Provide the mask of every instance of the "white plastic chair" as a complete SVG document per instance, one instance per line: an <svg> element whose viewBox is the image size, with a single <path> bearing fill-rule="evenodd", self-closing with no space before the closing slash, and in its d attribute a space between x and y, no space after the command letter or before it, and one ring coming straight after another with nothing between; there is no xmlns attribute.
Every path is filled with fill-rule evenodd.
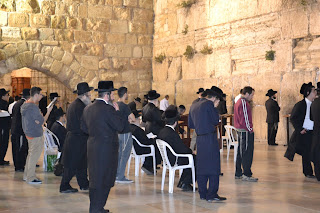
<svg viewBox="0 0 320 213"><path fill-rule="evenodd" d="M128 161L127 172L127 177L129 174L130 168L131 158L135 158L135 176L139 176L140 163L140 161L142 166L146 156L147 157L152 156L153 160L153 167L154 175L156 175L156 169L155 152L155 147L152 145L145 145L140 143L138 139L134 136L132 136L133 140L137 141L136 142L139 146L144 147L150 148L150 153L146 154L142 154L140 155L136 154L136 152L134 148L134 146L132 146L132 149L131 154Z"/></svg>
<svg viewBox="0 0 320 213"><path fill-rule="evenodd" d="M61 156L61 152L58 151L58 145L55 144L55 140L60 146L59 140L55 134L51 132L48 128L44 127L44 151L43 168L46 172L47 170L47 155L57 155L57 159L58 158Z"/></svg>
<svg viewBox="0 0 320 213"><path fill-rule="evenodd" d="M195 171L194 162L192 154L179 154L175 153L171 146L166 142L162 140L158 139L156 141L158 147L160 151L163 162L162 181L161 185L161 189L163 192L166 173L166 169L168 168L169 172L169 193L173 193L174 179L175 175L175 171L178 170L181 172L184 169L191 168L192 172L193 190L194 193L195 191ZM189 165L180 165L180 167L177 163L178 157L187 157L189 161ZM176 157L176 161L174 165L172 166L171 166L167 153L167 148L169 149L172 154Z"/></svg>
<svg viewBox="0 0 320 213"><path fill-rule="evenodd" d="M234 146L234 162L236 162L237 155L238 145L239 144L237 140L238 140L238 130L234 127L230 125L226 125L223 127L227 130L226 131L228 137L227 144L227 161L229 157L230 147L233 146ZM234 136L235 133L235 138Z"/></svg>
<svg viewBox="0 0 320 213"><path fill-rule="evenodd" d="M228 143L228 136L226 135L224 136L222 136L222 146L220 150L220 153L224 152L223 151L224 142L225 140L227 145ZM219 141L220 138L220 128L217 128L217 137Z"/></svg>

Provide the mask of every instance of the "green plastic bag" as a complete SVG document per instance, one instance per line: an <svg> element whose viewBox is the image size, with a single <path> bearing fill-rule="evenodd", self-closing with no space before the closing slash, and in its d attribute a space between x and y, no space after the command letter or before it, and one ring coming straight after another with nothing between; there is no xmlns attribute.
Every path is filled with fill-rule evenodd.
<svg viewBox="0 0 320 213"><path fill-rule="evenodd" d="M53 168L57 158L57 155L47 155L47 171L49 172L53 172Z"/></svg>

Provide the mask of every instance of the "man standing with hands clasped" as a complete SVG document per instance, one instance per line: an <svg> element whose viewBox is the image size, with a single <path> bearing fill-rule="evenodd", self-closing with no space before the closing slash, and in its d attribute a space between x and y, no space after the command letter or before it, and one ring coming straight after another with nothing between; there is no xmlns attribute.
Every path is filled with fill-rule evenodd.
<svg viewBox="0 0 320 213"><path fill-rule="evenodd" d="M266 121L268 125L268 145L275 146L279 145L275 142L276 140L276 136L278 128L279 118L279 114L280 108L277 101L276 102L276 97L277 91L275 91L271 89L269 89L266 95L267 96L270 98L266 101L265 105L267 112L267 116Z"/></svg>
<svg viewBox="0 0 320 213"><path fill-rule="evenodd" d="M98 84L98 98L84 109L83 116L82 127L83 131L89 135L87 148L88 147L87 153L88 157L89 183L90 213L95 213L110 212L104 209L110 190L114 185L116 177L118 164L118 151L119 147L118 132L121 132L124 128L125 123L120 113L118 104L114 100L114 93L115 89L112 81L100 81Z"/></svg>

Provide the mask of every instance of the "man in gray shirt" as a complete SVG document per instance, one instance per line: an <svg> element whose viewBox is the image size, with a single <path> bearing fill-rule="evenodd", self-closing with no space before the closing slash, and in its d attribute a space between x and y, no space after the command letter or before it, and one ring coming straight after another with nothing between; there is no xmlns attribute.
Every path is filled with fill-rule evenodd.
<svg viewBox="0 0 320 213"><path fill-rule="evenodd" d="M45 116L42 115L38 106L39 102L43 96L41 93L41 88L37 87L32 87L30 91L31 97L23 104L21 108L22 122L22 127L28 141L28 154L23 178L27 183L32 184L41 184L42 182L36 177L35 172L36 164L42 152L44 143L43 130L43 125L46 121L53 107L48 108Z"/></svg>

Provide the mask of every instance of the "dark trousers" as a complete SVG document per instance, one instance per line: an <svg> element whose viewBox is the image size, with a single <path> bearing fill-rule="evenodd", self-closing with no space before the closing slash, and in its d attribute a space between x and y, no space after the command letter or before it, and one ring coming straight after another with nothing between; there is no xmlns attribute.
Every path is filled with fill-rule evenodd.
<svg viewBox="0 0 320 213"><path fill-rule="evenodd" d="M313 175L313 171L310 158L311 151L311 147L312 141L313 131L307 131L307 133L303 135L302 135L301 139L304 147L304 151L302 155L302 159L303 173L305 176L309 175Z"/></svg>
<svg viewBox="0 0 320 213"><path fill-rule="evenodd" d="M236 170L235 175L240 177L243 173L245 176L251 177L252 175L251 166L252 166L254 147L254 133L244 132L238 132L238 140L239 142L237 155L236 162Z"/></svg>
<svg viewBox="0 0 320 213"><path fill-rule="evenodd" d="M0 162L3 162L7 152L9 139L9 130L11 129L6 129L0 128Z"/></svg>
<svg viewBox="0 0 320 213"><path fill-rule="evenodd" d="M268 143L269 145L277 143L276 142L276 136L278 129L278 123L268 123Z"/></svg>
<svg viewBox="0 0 320 213"><path fill-rule="evenodd" d="M78 169L64 168L63 174L60 186L60 190L66 190L71 188L70 182L73 177L76 176L78 184L80 187L81 188L85 188L89 186L89 183L87 175L87 169Z"/></svg>
<svg viewBox="0 0 320 213"><path fill-rule="evenodd" d="M146 157L144 162L143 167L147 168L148 169L152 169L153 167L153 158L151 157ZM155 149L155 153L156 165L162 164L161 163L161 155L159 150L157 146L158 145L154 145ZM147 148L145 152L143 149L141 153L138 154L145 154L150 153L150 148Z"/></svg>
<svg viewBox="0 0 320 213"><path fill-rule="evenodd" d="M26 159L28 154L28 143L27 139L24 134L22 135L14 134L13 133L11 137L12 147L12 153L15 169L16 170L24 169L26 163Z"/></svg>
<svg viewBox="0 0 320 213"><path fill-rule="evenodd" d="M316 162L318 163L314 163L314 169L315 175L318 181L320 181L320 162Z"/></svg>
<svg viewBox="0 0 320 213"><path fill-rule="evenodd" d="M94 188L89 188L90 207L89 212L92 213L103 213L104 211L104 207L107 201L108 196L111 188L107 187L109 188L98 188L92 189Z"/></svg>
<svg viewBox="0 0 320 213"><path fill-rule="evenodd" d="M192 184L192 171L189 167L188 169L183 169L183 171L180 178L179 182L183 184L183 183L189 185L187 184ZM188 158L178 158L178 165L185 165L189 164L189 162ZM197 156L193 155L193 158L195 169L196 172L196 157ZM197 177L196 175L195 173L195 177Z"/></svg>
<svg viewBox="0 0 320 213"><path fill-rule="evenodd" d="M197 179L199 190L200 198L208 200L210 200L216 197L219 187L219 175L197 175ZM209 182L209 189L207 186L208 180Z"/></svg>

